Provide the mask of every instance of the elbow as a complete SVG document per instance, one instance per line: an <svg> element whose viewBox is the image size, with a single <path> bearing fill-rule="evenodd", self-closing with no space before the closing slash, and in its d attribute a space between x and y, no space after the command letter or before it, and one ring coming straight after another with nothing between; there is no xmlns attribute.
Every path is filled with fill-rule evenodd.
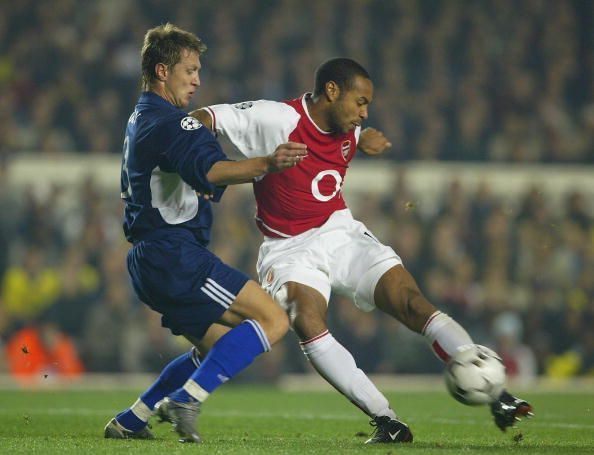
<svg viewBox="0 0 594 455"><path fill-rule="evenodd" d="M212 184L218 186L223 185L225 184L224 180L221 175L215 172L210 171L206 176L207 181Z"/></svg>
<svg viewBox="0 0 594 455"><path fill-rule="evenodd" d="M219 185L224 184L225 173L224 171L225 165L225 161L218 161L214 163L206 174L206 178L208 182L215 185Z"/></svg>

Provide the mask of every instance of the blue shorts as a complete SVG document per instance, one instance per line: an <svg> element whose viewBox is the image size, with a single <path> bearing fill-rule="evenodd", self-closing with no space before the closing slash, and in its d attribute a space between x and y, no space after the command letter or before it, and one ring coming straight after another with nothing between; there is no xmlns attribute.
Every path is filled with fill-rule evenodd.
<svg viewBox="0 0 594 455"><path fill-rule="evenodd" d="M127 264L134 289L140 300L162 315L162 326L169 328L174 335L189 335L201 339L210 325L218 321L222 315L231 305L240 291L249 279L247 275L225 264L216 256L196 240L191 233L173 229L167 238L144 240L134 244L127 256Z"/></svg>

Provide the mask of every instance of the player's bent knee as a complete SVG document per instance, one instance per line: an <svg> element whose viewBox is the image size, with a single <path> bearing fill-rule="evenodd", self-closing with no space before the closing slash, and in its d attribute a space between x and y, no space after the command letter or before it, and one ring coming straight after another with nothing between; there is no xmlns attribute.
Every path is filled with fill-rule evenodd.
<svg viewBox="0 0 594 455"><path fill-rule="evenodd" d="M240 315L244 319L251 319L257 321L262 328L271 344L273 344L279 340L285 335L289 328L289 324L288 317L283 309L255 282L249 281L239 294L231 308L235 313Z"/></svg>
<svg viewBox="0 0 594 455"><path fill-rule="evenodd" d="M326 317L325 312L314 305L304 305L297 302L293 302L294 304L289 307L288 313L291 326L295 332L302 341L308 340L317 336L321 333L327 330Z"/></svg>
<svg viewBox="0 0 594 455"><path fill-rule="evenodd" d="M264 312L253 319L257 320L266 334L270 343L273 344L280 340L289 330L289 320L287 315L284 310L279 307L270 297L269 299L269 303L263 306Z"/></svg>

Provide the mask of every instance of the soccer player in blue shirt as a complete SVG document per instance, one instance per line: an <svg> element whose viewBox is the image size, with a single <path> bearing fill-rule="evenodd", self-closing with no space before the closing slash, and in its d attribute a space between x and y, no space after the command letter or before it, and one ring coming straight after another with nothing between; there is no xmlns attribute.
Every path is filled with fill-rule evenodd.
<svg viewBox="0 0 594 455"><path fill-rule="evenodd" d="M200 364L195 350L178 357L166 366L155 383L130 407L109 421L104 430L105 438L128 439L153 439L146 425L157 402L168 395L167 412L183 442L201 442L195 423L202 402L219 386L248 366L259 355L284 336L288 329L288 319L285 313L259 285L244 274L228 266L207 249L212 221L210 199L218 202L226 185L244 183L270 172L278 172L295 165L306 157L306 145L288 142L279 146L272 156L233 162L226 157L211 131L184 111L199 86L200 57L207 48L197 37L170 24L150 29L145 36L142 51L143 92L128 122L125 135L121 176L121 195L125 202L124 229L126 237L133 245L127 256L127 265L134 289L140 299L162 315L162 324L176 335L182 335L197 346L213 322L231 327L215 344Z"/></svg>

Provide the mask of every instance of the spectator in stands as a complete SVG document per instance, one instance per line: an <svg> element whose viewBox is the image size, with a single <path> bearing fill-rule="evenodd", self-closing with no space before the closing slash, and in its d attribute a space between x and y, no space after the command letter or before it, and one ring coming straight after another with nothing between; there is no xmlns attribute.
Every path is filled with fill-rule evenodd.
<svg viewBox="0 0 594 455"><path fill-rule="evenodd" d="M310 75L304 70L334 55L346 55L373 69L378 105L373 122L395 141L394 159L593 162L592 67L584 56L593 54L594 43L589 38L591 6L588 2L514 2L510 0L490 0L469 5L464 2L437 2L429 9L409 0L360 2L352 0L340 3L345 15L338 21L330 12L337 2L306 0L303 7L289 0L266 5L248 0L221 11L208 2L193 2L168 11L157 2L90 2L72 7L72 0L39 1L25 0L4 5L0 34L0 83L7 88L0 110L0 136L11 150L38 150L48 153L67 150L94 153L120 153L119 135L109 133L124 121L126 100L131 101L137 93L139 57L133 50L147 24L169 20L192 27L191 21L212 18L202 25L206 40L220 51L213 55L204 78L217 78L217 90L202 94L201 105L214 104L222 99L277 98L278 94L304 91L310 84ZM245 76L244 68L254 62L261 71ZM35 29L35 45L27 46L30 31ZM61 72L59 62L67 62L69 72ZM350 39L354 29L359 39Z"/></svg>

